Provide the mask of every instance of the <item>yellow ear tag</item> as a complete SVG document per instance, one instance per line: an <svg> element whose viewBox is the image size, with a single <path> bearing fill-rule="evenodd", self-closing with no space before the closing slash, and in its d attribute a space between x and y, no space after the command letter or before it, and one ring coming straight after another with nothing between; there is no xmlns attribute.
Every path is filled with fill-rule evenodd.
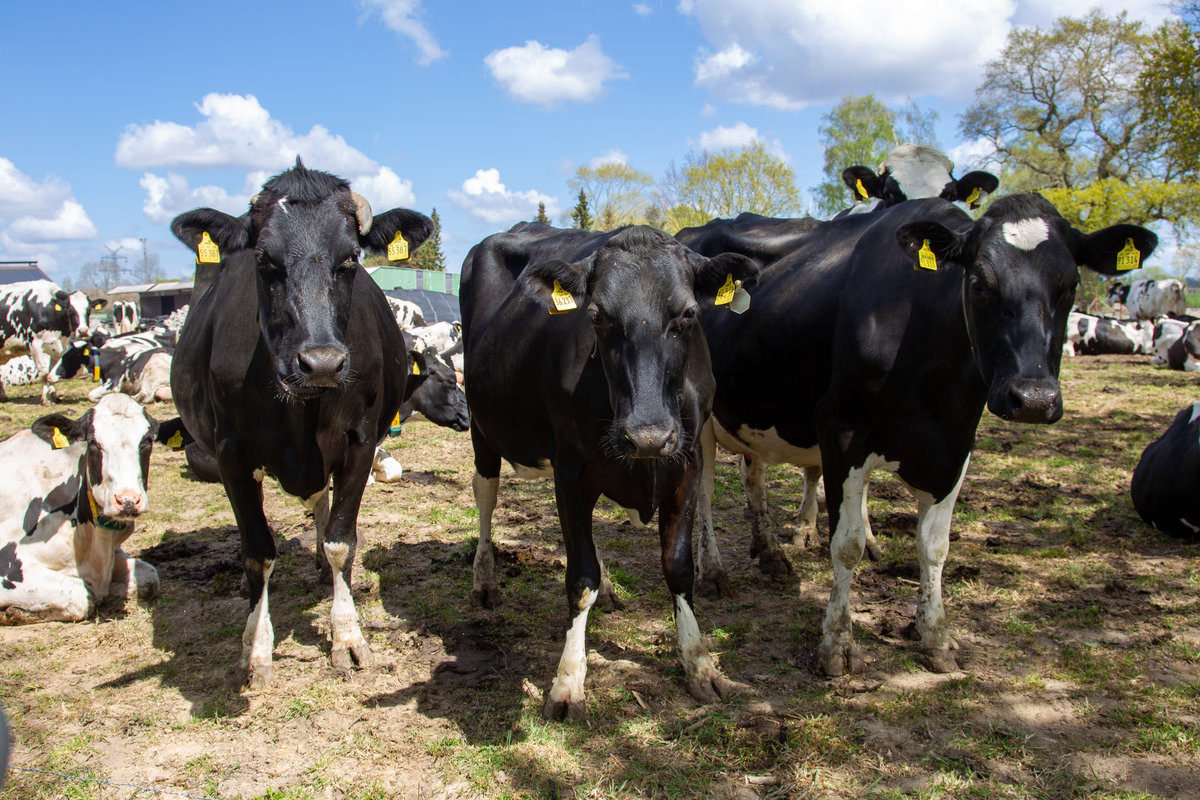
<svg viewBox="0 0 1200 800"><path fill-rule="evenodd" d="M54 310L56 311L60 311L62 310L62 306L60 304L56 303L54 305Z"/></svg>
<svg viewBox="0 0 1200 800"><path fill-rule="evenodd" d="M549 311L550 314L561 314L576 309L577 305L572 294L564 289L556 279L553 284L553 290L551 296L555 308Z"/></svg>
<svg viewBox="0 0 1200 800"><path fill-rule="evenodd" d="M399 412L398 410L389 428L388 436L399 436L402 432L402 425Z"/></svg>
<svg viewBox="0 0 1200 800"><path fill-rule="evenodd" d="M414 361L412 367L411 375L421 375L420 369L418 363Z"/></svg>
<svg viewBox="0 0 1200 800"><path fill-rule="evenodd" d="M936 257L930 247L930 239L925 239L922 246L918 252L918 267L925 270L937 271L937 266Z"/></svg>
<svg viewBox="0 0 1200 800"><path fill-rule="evenodd" d="M1118 252L1116 259L1116 269L1120 271L1125 271L1140 268L1140 252L1135 246L1132 239L1128 238L1124 248Z"/></svg>
<svg viewBox="0 0 1200 800"><path fill-rule="evenodd" d="M174 450L180 450L183 446L183 438L180 430L171 435L166 442L167 446Z"/></svg>
<svg viewBox="0 0 1200 800"><path fill-rule="evenodd" d="M867 200L870 196L868 192L864 186L861 179L856 180L856 189L859 195L863 200Z"/></svg>
<svg viewBox="0 0 1200 800"><path fill-rule="evenodd" d="M980 189L976 186L964 201L967 205L973 210L979 207Z"/></svg>
<svg viewBox="0 0 1200 800"><path fill-rule="evenodd" d="M714 301L714 305L729 305L733 299L735 291L735 285L731 273L727 275L725 282L718 290Z"/></svg>
<svg viewBox="0 0 1200 800"><path fill-rule="evenodd" d="M101 372L99 364L95 364L93 368L93 381L97 382L101 380Z"/></svg>
<svg viewBox="0 0 1200 800"><path fill-rule="evenodd" d="M59 449L67 447L70 443L66 435L63 434L59 428L55 427L53 431L52 439L53 449Z"/></svg>
<svg viewBox="0 0 1200 800"><path fill-rule="evenodd" d="M219 263L221 259L218 246L211 239L209 233L206 231L202 233L202 238L197 247L197 261L200 263Z"/></svg>
<svg viewBox="0 0 1200 800"><path fill-rule="evenodd" d="M388 246L387 251L387 257L389 261L408 261L410 257L408 244L399 231L397 231L393 240Z"/></svg>

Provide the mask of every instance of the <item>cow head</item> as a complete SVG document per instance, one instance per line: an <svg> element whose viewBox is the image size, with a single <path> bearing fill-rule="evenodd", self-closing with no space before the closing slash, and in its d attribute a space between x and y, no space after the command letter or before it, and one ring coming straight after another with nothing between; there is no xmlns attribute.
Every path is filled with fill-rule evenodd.
<svg viewBox="0 0 1200 800"><path fill-rule="evenodd" d="M953 162L935 148L920 145L906 144L894 149L880 166L878 173L865 166L855 166L845 169L842 174L843 181L850 189L856 201L865 201L876 197L884 207L890 207L909 199L937 197L974 208L981 204L984 198L998 188L999 180L991 172L973 171L958 179L952 176Z"/></svg>
<svg viewBox="0 0 1200 800"><path fill-rule="evenodd" d="M348 382L353 378L351 358L345 339L349 318L352 288L363 249L382 252L400 233L412 251L434 230L430 218L407 209L394 209L374 216L365 198L351 192L348 182L324 172L306 169L298 159L295 167L270 179L252 200L249 213L237 218L206 208L182 214L171 223L174 234L195 250L206 233L227 260L232 253L250 248L256 260L260 331L275 366L277 384L283 396L301 401Z"/></svg>
<svg viewBox="0 0 1200 800"><path fill-rule="evenodd" d="M78 442L87 442L82 455L82 469L94 514L126 522L149 509L146 489L150 455L154 440L165 442L177 433L183 436L182 423L177 419L160 424L128 395L115 393L106 395L91 409L76 420L61 414L50 414L34 421L31 428L36 435L57 449Z"/></svg>
<svg viewBox="0 0 1200 800"><path fill-rule="evenodd" d="M1115 225L1087 235L1072 228L1049 202L1038 195L1015 195L997 199L982 218L952 230L939 222L926 219L902 225L897 233L898 242L916 259L926 241L942 267L962 267L963 305L968 333L980 373L989 386L988 409L1003 419L1024 422L1053 423L1063 415L1058 376L1067 321L1079 280L1078 265L1103 274L1117 274L1118 254L1132 243L1143 260L1156 248L1157 235L1136 225Z"/></svg>
<svg viewBox="0 0 1200 800"><path fill-rule="evenodd" d="M107 306L107 300L103 299L90 300L83 291L74 291L69 294L69 302L77 319L76 326L71 336L82 337L87 336L91 329L91 316L93 312L99 312Z"/></svg>
<svg viewBox="0 0 1200 800"><path fill-rule="evenodd" d="M692 431L686 429L681 414L686 391L702 392L705 414L711 393L711 377L705 341L697 319L701 303L712 304L719 289L728 280L754 284L759 267L747 257L728 253L708 260L661 232L649 227L637 226L620 230L591 255L577 263L551 261L529 265L520 277L526 295L546 308L554 308L554 292L567 292L578 309L569 313L587 315L595 336L595 353L603 364L613 416L607 444L612 455L639 458L672 458L690 448ZM704 376L688 375L689 361L698 349L703 352ZM688 387L688 378L706 382Z"/></svg>
<svg viewBox="0 0 1200 800"><path fill-rule="evenodd" d="M441 358L435 350L418 346L409 350L410 373L405 385L405 407L411 406L412 410L419 412L433 423L459 431L466 431L470 425L470 418L465 394L457 382L455 370ZM411 338L405 333L406 342Z"/></svg>
<svg viewBox="0 0 1200 800"><path fill-rule="evenodd" d="M1114 306L1125 303L1128 297L1130 285L1120 281L1110 281L1107 286L1105 296L1106 301L1110 306Z"/></svg>

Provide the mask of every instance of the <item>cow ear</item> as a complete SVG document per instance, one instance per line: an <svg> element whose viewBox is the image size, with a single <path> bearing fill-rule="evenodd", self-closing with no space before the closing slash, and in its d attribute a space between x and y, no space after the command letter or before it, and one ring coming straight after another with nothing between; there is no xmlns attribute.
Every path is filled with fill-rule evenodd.
<svg viewBox="0 0 1200 800"><path fill-rule="evenodd" d="M957 197L945 199L969 203L972 209L979 207L985 199L987 195L992 193L998 188L999 180L995 175L984 171L972 171L955 181L954 185Z"/></svg>
<svg viewBox="0 0 1200 800"><path fill-rule="evenodd" d="M864 201L872 197L882 199L883 179L868 167L857 165L843 169L842 176L843 181L852 193L856 201ZM867 196L863 197L863 189L867 191Z"/></svg>
<svg viewBox="0 0 1200 800"><path fill-rule="evenodd" d="M963 240L958 234L938 222L931 220L920 220L902 225L897 231L897 240L899 244L916 264L919 260L918 252L924 247L925 242L929 241L929 248L939 261L956 259L962 252Z"/></svg>
<svg viewBox="0 0 1200 800"><path fill-rule="evenodd" d="M703 259L695 268L695 277L693 293L697 301L711 303L727 281L740 282L744 288L752 287L758 282L759 264L747 256L734 253L725 253L709 259Z"/></svg>
<svg viewBox="0 0 1200 800"><path fill-rule="evenodd" d="M1128 224L1117 224L1087 235L1073 230L1075 245L1074 251L1076 264L1106 275L1117 275L1140 267L1157 246L1158 238L1153 232L1139 226Z"/></svg>
<svg viewBox="0 0 1200 800"><path fill-rule="evenodd" d="M102 299L96 299L90 300L91 308L94 311L98 311L103 309L107 306L108 302L106 299L100 298Z"/></svg>
<svg viewBox="0 0 1200 800"><path fill-rule="evenodd" d="M401 208L396 208L374 216L370 227L365 234L359 235L359 241L363 248L374 253L386 253L390 244L395 240L397 232L401 235L407 244L409 253L415 250L432 235L434 228L433 221L421 213Z"/></svg>
<svg viewBox="0 0 1200 800"><path fill-rule="evenodd" d="M35 420L30 426L33 433L56 449L63 447L86 437L87 426L90 422L91 410L79 420L73 420L60 413L46 415Z"/></svg>
<svg viewBox="0 0 1200 800"><path fill-rule="evenodd" d="M563 299L556 303L555 296L563 298L562 291L570 295L575 307L585 305L590 271L590 260L578 265L559 260L553 260L529 265L518 277L524 293L535 302L550 310L570 310Z"/></svg>
<svg viewBox="0 0 1200 800"><path fill-rule="evenodd" d="M195 253L206 232L209 236L210 240L217 245L223 255L249 247L250 215L246 214L238 218L210 208L201 208L181 214L171 221L171 230L178 239Z"/></svg>
<svg viewBox="0 0 1200 800"><path fill-rule="evenodd" d="M166 445L174 450L180 450L195 441L178 416L159 423L155 435L155 441Z"/></svg>

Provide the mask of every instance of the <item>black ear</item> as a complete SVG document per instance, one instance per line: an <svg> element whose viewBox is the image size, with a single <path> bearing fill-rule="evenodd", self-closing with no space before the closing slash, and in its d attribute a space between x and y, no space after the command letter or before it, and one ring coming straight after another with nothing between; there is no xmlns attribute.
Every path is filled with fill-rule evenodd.
<svg viewBox="0 0 1200 800"><path fill-rule="evenodd" d="M159 423L155 436L155 441L166 445L174 450L180 450L195 441L183 424L181 418L176 417Z"/></svg>
<svg viewBox="0 0 1200 800"><path fill-rule="evenodd" d="M863 201L873 197L882 199L883 179L868 167L857 165L843 169L842 180L852 193L856 201ZM867 195L863 196L862 189L866 189ZM861 189L859 185L861 181Z"/></svg>
<svg viewBox="0 0 1200 800"><path fill-rule="evenodd" d="M407 357L409 372L405 380L405 386L402 398L403 402L408 402L414 393L425 381L428 375L428 366L425 354L416 348L408 350Z"/></svg>
<svg viewBox="0 0 1200 800"><path fill-rule="evenodd" d="M201 208L178 215L171 223L171 230L177 238L195 253L204 233L208 233L210 238L218 247L223 257L235 251L244 249L249 246L250 215L247 213L237 218L211 208Z"/></svg>
<svg viewBox="0 0 1200 800"><path fill-rule="evenodd" d="M695 267L695 276L693 294L699 303L712 303L718 292L731 277L734 282L741 281L744 289L756 285L760 267L757 262L746 256L735 253L725 253L712 258L701 260Z"/></svg>
<svg viewBox="0 0 1200 800"><path fill-rule="evenodd" d="M962 252L963 240L958 234L940 223L932 220L919 220L901 226L897 231L897 240L900 245L911 258L914 264L918 262L918 253L927 241L931 250L939 262L956 259Z"/></svg>
<svg viewBox="0 0 1200 800"><path fill-rule="evenodd" d="M46 415L35 420L31 425L32 432L44 441L51 444L56 449L63 446L62 440L63 436L69 444L84 439L87 434L87 430L91 423L92 411L88 410L79 420L73 420L60 413Z"/></svg>
<svg viewBox="0 0 1200 800"><path fill-rule="evenodd" d="M976 208L981 204L988 194L992 193L998 188L999 180L995 175L982 171L973 171L956 180L955 184L957 196L950 200L970 203L971 208Z"/></svg>
<svg viewBox="0 0 1200 800"><path fill-rule="evenodd" d="M107 306L108 302L106 299L94 299L90 301L91 305L91 310L96 311L102 310Z"/></svg>
<svg viewBox="0 0 1200 800"><path fill-rule="evenodd" d="M554 283L571 295L577 308L585 304L592 261L589 259L578 265L559 260L531 264L524 269L518 278L526 295L535 302L548 309L556 309L552 295L555 290Z"/></svg>
<svg viewBox="0 0 1200 800"><path fill-rule="evenodd" d="M1104 275L1116 275L1140 267L1157 246L1158 238L1153 232L1139 226L1128 224L1117 224L1089 234L1084 234L1073 230L1075 241L1075 259L1077 264Z"/></svg>
<svg viewBox="0 0 1200 800"><path fill-rule="evenodd" d="M409 252L415 251L433 232L434 228L432 220L423 214L406 209L396 208L374 216L370 228L367 233L359 236L359 241L363 248L374 253L386 253L389 245L394 241L396 233L400 233L408 244Z"/></svg>

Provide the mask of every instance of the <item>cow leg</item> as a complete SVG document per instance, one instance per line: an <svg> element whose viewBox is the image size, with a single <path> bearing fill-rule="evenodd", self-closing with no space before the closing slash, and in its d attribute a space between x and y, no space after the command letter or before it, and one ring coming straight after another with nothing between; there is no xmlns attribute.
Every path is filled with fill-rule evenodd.
<svg viewBox="0 0 1200 800"><path fill-rule="evenodd" d="M864 552L867 526L866 489L869 475L875 464L869 460L859 467L847 469L827 467L825 471L826 498L831 530L830 550L833 569L833 584L823 624L823 637L817 651L817 666L824 674L833 677L863 669L860 649L854 644L850 606L850 591L853 573Z"/></svg>
<svg viewBox="0 0 1200 800"><path fill-rule="evenodd" d="M152 599L159 594L160 586L159 576L155 567L148 563L129 555L119 548L115 555L108 597L136 598L142 600Z"/></svg>
<svg viewBox="0 0 1200 800"><path fill-rule="evenodd" d="M0 586L0 624L19 624L44 621L82 621L93 613L95 606L94 598L85 581L76 574L55 571L29 559L23 559L20 579L16 580L11 589Z"/></svg>
<svg viewBox="0 0 1200 800"><path fill-rule="evenodd" d="M804 496L798 515L798 528L794 541L801 550L821 544L817 524L818 510L818 489L821 476L821 468L817 466L802 467L805 481Z"/></svg>
<svg viewBox="0 0 1200 800"><path fill-rule="evenodd" d="M953 509L969 463L968 455L956 484L947 496L936 502L928 492L914 491L918 500L917 545L920 574L916 626L920 639L920 649L927 667L933 672L942 673L956 671L959 667L953 652L959 646L951 635L942 600L942 573L949 547L949 536Z"/></svg>
<svg viewBox="0 0 1200 800"><path fill-rule="evenodd" d="M251 602L251 607L243 634L243 646L240 665L245 672L245 684L252 689L262 688L273 679L273 628L269 611L268 586L276 555L275 543L262 509L262 484L240 467L229 445L218 447L219 468L230 503L235 515L241 537L241 551L246 584Z"/></svg>
<svg viewBox="0 0 1200 800"><path fill-rule="evenodd" d="M501 602L501 595L495 569L495 553L492 541L492 517L496 505L501 458L484 439L473 424L471 432L476 470L472 480L473 493L478 512L479 538L473 565L473 587L471 595L473 603L485 608L494 608Z"/></svg>
<svg viewBox="0 0 1200 800"><path fill-rule="evenodd" d="M321 549L332 570L333 596L330 617L331 645L331 663L337 669L348 669L355 664L362 669L370 666L372 659L370 648L362 634L358 614L350 588L352 580L352 569L357 546L357 519L366 480L372 464L375 447L373 443L353 445L347 459L349 466L345 474L334 474L332 503Z"/></svg>
<svg viewBox="0 0 1200 800"><path fill-rule="evenodd" d="M739 467L747 499L747 511L751 525L751 544L750 555L752 559L757 558L762 572L772 577L785 578L792 574L792 565L782 550L777 537L771 525L766 505L766 461L744 453L739 459Z"/></svg>
<svg viewBox="0 0 1200 800"><path fill-rule="evenodd" d="M332 580L332 573L329 562L324 553L325 533L328 527L330 512L328 486L319 492L301 502L304 508L312 513L314 518L315 538L315 548L314 552L315 564L322 582Z"/></svg>
<svg viewBox="0 0 1200 800"><path fill-rule="evenodd" d="M701 453L703 460L699 495L696 512L698 519L696 527L697 532L693 539L696 591L705 596L730 595L731 591L726 571L722 563L714 532L712 518L712 508L714 492L716 444L713 420L710 418L703 426L700 437Z"/></svg>

